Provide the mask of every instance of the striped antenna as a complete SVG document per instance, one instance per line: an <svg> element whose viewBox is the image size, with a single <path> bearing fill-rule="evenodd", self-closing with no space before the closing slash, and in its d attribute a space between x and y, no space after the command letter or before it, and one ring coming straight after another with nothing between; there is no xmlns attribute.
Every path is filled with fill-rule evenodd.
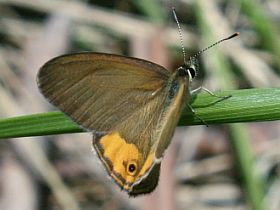
<svg viewBox="0 0 280 210"><path fill-rule="evenodd" d="M184 63L186 64L187 63L186 58L186 52L184 47L182 31L181 27L176 14L175 7L172 6L172 10L173 16L177 25L180 39L181 47L183 54ZM229 40L237 36L239 36L240 33L239 32L235 32L235 33L228 37L220 40L211 45L207 47L202 50L198 51L195 55L190 57L191 62L192 62L201 54L211 48L227 40Z"/></svg>
<svg viewBox="0 0 280 210"><path fill-rule="evenodd" d="M172 11L173 15L174 18L176 23L177 23L178 30L181 44L181 48L183 53L183 58L185 64L186 62L186 54L183 42L183 38L181 26L180 25L175 11L175 7L172 7Z"/></svg>

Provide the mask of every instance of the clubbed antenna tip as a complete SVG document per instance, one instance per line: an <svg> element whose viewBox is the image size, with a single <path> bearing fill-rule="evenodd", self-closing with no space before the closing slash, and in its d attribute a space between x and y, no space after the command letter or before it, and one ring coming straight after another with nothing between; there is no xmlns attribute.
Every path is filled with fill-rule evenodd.
<svg viewBox="0 0 280 210"><path fill-rule="evenodd" d="M224 40L228 40L235 37L240 35L240 33L238 32L236 32Z"/></svg>
<svg viewBox="0 0 280 210"><path fill-rule="evenodd" d="M235 32L235 33L226 38L220 40L211 45L196 53L193 57L196 57L200 55L200 54L213 47L216 45L220 44L222 42L233 38L240 35L240 34L239 32Z"/></svg>

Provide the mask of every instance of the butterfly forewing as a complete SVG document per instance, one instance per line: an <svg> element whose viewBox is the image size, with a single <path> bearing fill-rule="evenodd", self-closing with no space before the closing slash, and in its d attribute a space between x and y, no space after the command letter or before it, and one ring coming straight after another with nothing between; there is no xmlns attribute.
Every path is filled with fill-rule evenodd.
<svg viewBox="0 0 280 210"><path fill-rule="evenodd" d="M158 65L146 61L119 56L106 54L90 53L81 53L72 55L62 56L54 59L45 64L40 70L38 77L38 84L41 91L50 101L68 115L76 122L88 130L109 131L133 113L152 100L157 97L157 93L161 91L166 85L170 72Z"/></svg>

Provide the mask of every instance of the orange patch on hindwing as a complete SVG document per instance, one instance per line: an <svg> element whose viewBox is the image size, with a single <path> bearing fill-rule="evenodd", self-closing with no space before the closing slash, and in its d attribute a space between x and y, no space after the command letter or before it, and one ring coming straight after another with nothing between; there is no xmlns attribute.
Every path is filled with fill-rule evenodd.
<svg viewBox="0 0 280 210"><path fill-rule="evenodd" d="M98 153L108 172L112 177L120 186L126 190L131 190L132 186L134 182L139 180L143 176L145 176L146 172L150 169L153 164L154 160L154 154L150 153L146 159L144 159L143 154L136 146L135 144L131 143L127 143L125 139L121 137L118 132L113 132L106 135L101 138L95 147Z"/></svg>

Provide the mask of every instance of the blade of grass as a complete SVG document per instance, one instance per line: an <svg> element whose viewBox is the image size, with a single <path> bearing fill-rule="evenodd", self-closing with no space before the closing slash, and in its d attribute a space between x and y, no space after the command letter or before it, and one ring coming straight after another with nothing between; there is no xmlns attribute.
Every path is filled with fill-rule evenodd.
<svg viewBox="0 0 280 210"><path fill-rule="evenodd" d="M143 0L136 0L132 2L150 19L153 23L162 24L164 23L167 17L167 14L170 15L164 11L164 7L157 1Z"/></svg>
<svg viewBox="0 0 280 210"><path fill-rule="evenodd" d="M238 122L249 122L266 121L279 120L280 114L280 99L278 98L280 95L280 88L268 88L266 89L248 89L229 91L224 91L216 94L220 96L227 96L231 95L231 97L222 101L208 94L199 94L197 98L193 97L195 100L192 105L198 115L209 124L237 123ZM190 112L185 109L179 122L179 125L196 125L201 124L201 121Z"/></svg>
<svg viewBox="0 0 280 210"><path fill-rule="evenodd" d="M249 0L239 0L239 4L241 5L241 9L247 16L255 28L259 35L261 40L260 42L266 49L271 51L275 56L275 58L279 58L280 56L280 41L279 39L280 33L279 29L276 24L274 24L272 20L269 18L268 13L265 13L265 12L261 5L259 1ZM277 70L279 70L280 68L280 61L279 59L275 59L276 62L278 66Z"/></svg>
<svg viewBox="0 0 280 210"><path fill-rule="evenodd" d="M218 102L216 97L211 96L208 94L200 94L193 97L191 105L195 110L197 115L207 122L208 125L215 124L239 122L267 121L278 120L280 119L280 88L273 88L269 89L250 89L227 91L217 93L218 95L223 96L232 95L232 97L222 101ZM38 136L70 133L85 132L85 131L61 112L51 112L47 113L43 113L26 116L22 116L5 119L0 119L0 138L12 138L30 136ZM180 120L179 125L183 126L190 125L198 125L203 123L186 108L183 113Z"/></svg>
<svg viewBox="0 0 280 210"><path fill-rule="evenodd" d="M264 189L262 181L259 176L255 173L254 160L254 156L250 146L248 142L249 142L248 134L244 125L240 124L233 124L229 125L231 136L231 141L233 146L233 150L237 159L238 170L242 178L244 187L248 198L254 210L265 210L264 197ZM223 81L223 88L234 88L234 83L235 79L233 75L229 65L226 57L217 49L211 53L211 57L214 61L213 69L214 73L220 77L224 77ZM200 0L195 1L196 14L198 18L198 23L201 29L204 36L204 40L208 40L211 44L213 41L214 28L217 24L217 22L210 22L214 20L212 18L206 15L211 14L211 11L207 11L208 7ZM258 98L254 98L256 99L251 102L258 102ZM224 114L226 115L230 111L225 110ZM260 110L256 109L257 110L252 111L257 113ZM215 6L211 5L214 11ZM247 112L242 114L246 114Z"/></svg>

